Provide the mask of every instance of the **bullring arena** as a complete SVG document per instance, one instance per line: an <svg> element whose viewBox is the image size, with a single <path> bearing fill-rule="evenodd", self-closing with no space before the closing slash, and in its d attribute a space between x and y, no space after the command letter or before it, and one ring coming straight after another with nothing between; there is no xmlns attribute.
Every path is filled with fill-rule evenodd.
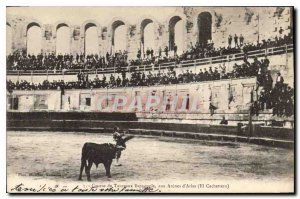
<svg viewBox="0 0 300 199"><path fill-rule="evenodd" d="M28 192L35 193L47 192L54 193L184 193L194 192L201 193L252 192L265 193L294 192L294 74L293 7L287 7L125 7L8 7L7 12L7 93L7 192L18 193ZM116 144L112 134L117 133L135 137L127 142L120 158L121 165L117 165L114 158L110 168L111 178L106 176L104 164L92 165L90 183L84 169L82 181L78 181L83 145L87 142L102 144L109 143ZM99 155L92 157L108 160L107 151L98 148ZM112 150L118 150L118 144L112 145Z"/></svg>

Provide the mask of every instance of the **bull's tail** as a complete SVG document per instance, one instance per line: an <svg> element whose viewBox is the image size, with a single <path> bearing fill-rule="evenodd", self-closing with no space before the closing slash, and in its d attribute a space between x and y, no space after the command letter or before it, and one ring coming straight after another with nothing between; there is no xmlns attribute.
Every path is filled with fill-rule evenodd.
<svg viewBox="0 0 300 199"><path fill-rule="evenodd" d="M82 149L81 164L79 178L79 180L82 180L82 173L84 168L87 168L87 143L85 143Z"/></svg>
<svg viewBox="0 0 300 199"><path fill-rule="evenodd" d="M86 166L86 161L88 157L88 151L87 146L88 148L88 143L85 143L82 149L82 153L81 160L82 164L84 161Z"/></svg>

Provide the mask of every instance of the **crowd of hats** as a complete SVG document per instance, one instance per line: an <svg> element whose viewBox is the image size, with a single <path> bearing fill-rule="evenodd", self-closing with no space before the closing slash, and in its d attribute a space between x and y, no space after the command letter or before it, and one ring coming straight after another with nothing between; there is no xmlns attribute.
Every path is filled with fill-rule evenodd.
<svg viewBox="0 0 300 199"><path fill-rule="evenodd" d="M280 37L275 37L275 39L262 40L260 43L246 43L246 38L232 46L230 41L226 47L215 48L213 42L205 43L201 43L189 44L190 48L180 54L177 53L177 47L169 50L168 46L163 48L159 48L158 52L154 52L153 49L148 49L142 52L141 49L136 50L138 51L136 59L128 59L128 51L118 51L114 53L106 53L104 57L96 54L88 54L90 55L80 54L73 55L71 54L60 54L56 55L56 53L32 55L28 54L24 51L15 51L14 53L7 56L7 70L23 70L27 71L38 70L59 70L86 69L103 70L114 68L116 72L122 72L132 66L149 65L157 66L164 63L173 62L179 63L182 61L199 59L224 55L230 55L236 53L247 53L255 50L275 47L293 43L293 38L291 34Z"/></svg>

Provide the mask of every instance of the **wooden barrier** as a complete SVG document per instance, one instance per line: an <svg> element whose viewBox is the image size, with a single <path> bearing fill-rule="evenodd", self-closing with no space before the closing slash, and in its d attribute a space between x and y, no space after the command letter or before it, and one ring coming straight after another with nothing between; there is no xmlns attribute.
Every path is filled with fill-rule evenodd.
<svg viewBox="0 0 300 199"><path fill-rule="evenodd" d="M56 113L36 112L34 113L7 113L7 130L36 131L65 131L103 133L111 133L114 127L117 126L122 130L126 131L131 134L142 135L176 137L193 139L225 141L237 142L235 141L243 142L288 148L294 148L294 129L290 129L279 127L255 126L254 131L251 137L248 138L247 129L242 129L240 124L236 126L220 125L190 124L166 123L144 122L137 121L133 114L109 113ZM115 119L122 119L118 121Z"/></svg>

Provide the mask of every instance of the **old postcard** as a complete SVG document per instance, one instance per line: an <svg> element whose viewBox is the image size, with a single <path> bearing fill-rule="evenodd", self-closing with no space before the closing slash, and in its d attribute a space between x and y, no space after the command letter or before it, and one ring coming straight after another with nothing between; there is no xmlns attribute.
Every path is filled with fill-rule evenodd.
<svg viewBox="0 0 300 199"><path fill-rule="evenodd" d="M7 193L195 193L295 193L294 120L294 91L295 87L294 66L294 7L194 7L17 7L6 7L6 47L7 187Z"/></svg>

